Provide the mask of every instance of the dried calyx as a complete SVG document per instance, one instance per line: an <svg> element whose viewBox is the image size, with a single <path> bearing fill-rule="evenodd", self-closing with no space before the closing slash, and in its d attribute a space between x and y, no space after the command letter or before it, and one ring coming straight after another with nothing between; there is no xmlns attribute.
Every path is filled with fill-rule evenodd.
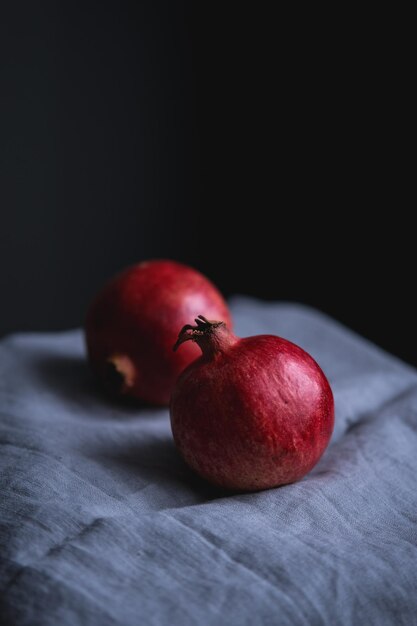
<svg viewBox="0 0 417 626"><path fill-rule="evenodd" d="M202 315L195 318L196 326L191 326L191 324L187 324L181 328L177 340L173 349L177 350L180 345L186 341L196 341L204 353L208 352L207 348L210 346L212 350L216 352L224 342L219 339L223 335L230 335L226 325L224 322L213 320L209 320Z"/></svg>

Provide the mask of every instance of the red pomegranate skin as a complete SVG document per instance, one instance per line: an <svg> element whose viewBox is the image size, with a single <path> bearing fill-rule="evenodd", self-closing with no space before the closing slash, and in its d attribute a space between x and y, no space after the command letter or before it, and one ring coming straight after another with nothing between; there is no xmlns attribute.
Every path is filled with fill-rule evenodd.
<svg viewBox="0 0 417 626"><path fill-rule="evenodd" d="M173 391L170 408L172 431L176 445L188 465L208 481L224 488L240 491L256 491L290 483L300 479L311 470L321 457L331 437L334 424L334 403L331 388L322 370L309 354L295 344L277 336L263 335L240 339L231 333L223 323L211 322L207 324L222 324L211 330L202 328L201 320L197 328L188 326L180 334L177 345L190 339L200 345L203 353L201 357L189 365L179 378Z"/></svg>
<svg viewBox="0 0 417 626"><path fill-rule="evenodd" d="M169 260L151 260L131 266L109 281L94 299L87 313L85 332L88 355L93 371L110 391L137 398L150 403L160 405L168 404L172 388L180 372L199 355L200 351L196 345L189 343L183 353L174 353L171 348L176 338L176 329L203 310L207 310L211 316L227 319L231 324L231 317L225 301L214 285L200 273L191 267Z"/></svg>

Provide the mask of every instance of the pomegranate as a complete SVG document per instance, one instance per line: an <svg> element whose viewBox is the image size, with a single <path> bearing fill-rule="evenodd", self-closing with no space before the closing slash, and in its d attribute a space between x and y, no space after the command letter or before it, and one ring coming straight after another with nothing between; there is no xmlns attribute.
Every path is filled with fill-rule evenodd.
<svg viewBox="0 0 417 626"><path fill-rule="evenodd" d="M201 315L195 320L197 326L185 325L179 334L174 350L185 342L197 343L203 354L185 369L175 385L171 399L171 424L175 443L186 462L205 479L221 487L242 491L260 490L294 482L311 470L323 453L331 437L334 423L334 404L331 388L323 372L313 358L298 346L280 337L269 335L261 335L241 339L235 336L223 321L209 321Z"/></svg>
<svg viewBox="0 0 417 626"><path fill-rule="evenodd" d="M92 369L110 391L141 399L154 404L168 404L173 385L180 372L199 355L199 348L190 342L183 353L173 353L172 346L176 338L175 329L202 310L207 310L210 316L225 318L230 324L231 318L227 305L218 291L210 281L191 267L170 260L155 260L137 264L126 269L104 286L92 302L87 315L85 331L88 354Z"/></svg>

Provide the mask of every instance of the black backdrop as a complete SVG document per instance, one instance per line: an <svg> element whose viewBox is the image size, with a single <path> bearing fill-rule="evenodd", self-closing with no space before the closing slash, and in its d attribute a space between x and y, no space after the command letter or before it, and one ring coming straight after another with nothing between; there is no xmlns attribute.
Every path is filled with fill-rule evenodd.
<svg viewBox="0 0 417 626"><path fill-rule="evenodd" d="M132 262L151 257L170 257L192 264L210 276L227 295L238 292L268 299L296 300L320 308L410 362L417 363L414 338L415 309L411 304L414 256L413 232L403 215L416 204L410 200L412 167L407 155L408 80L404 71L408 42L393 37L394 27L363 15L295 14L275 15L276 5L244 7L235 3L208 4L154 0L147 2L53 3L16 2L1 14L1 128L0 331L61 329L81 324L89 299L107 277Z"/></svg>

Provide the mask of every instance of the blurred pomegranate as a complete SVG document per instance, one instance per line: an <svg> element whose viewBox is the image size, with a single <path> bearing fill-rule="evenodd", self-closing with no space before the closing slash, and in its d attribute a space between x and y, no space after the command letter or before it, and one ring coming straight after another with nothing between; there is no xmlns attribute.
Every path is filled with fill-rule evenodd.
<svg viewBox="0 0 417 626"><path fill-rule="evenodd" d="M181 352L175 353L171 349L176 337L176 329L203 310L211 317L225 319L230 325L231 319L227 305L218 290L207 278L191 267L170 260L153 260L129 267L107 283L94 299L88 311L85 328L88 356L93 370L108 390L114 393L132 396L154 404L167 404L174 384L180 372L200 354L198 347L191 342Z"/></svg>

